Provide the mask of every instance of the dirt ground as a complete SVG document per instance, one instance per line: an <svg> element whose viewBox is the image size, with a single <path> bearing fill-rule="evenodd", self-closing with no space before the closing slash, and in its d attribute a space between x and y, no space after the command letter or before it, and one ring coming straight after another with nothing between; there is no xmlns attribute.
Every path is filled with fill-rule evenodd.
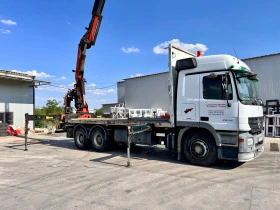
<svg viewBox="0 0 280 210"><path fill-rule="evenodd" d="M280 138L265 138L265 153L257 159L243 164L234 162L228 162L220 161L212 167L203 167L193 166L183 161L178 161L176 154L159 147L136 146L131 153L132 157L131 161L132 167L127 168L126 150L120 148L103 153L94 152L90 150L82 151L76 149L73 141L60 134L51 135L29 135L28 151L24 151L24 137L0 137L0 209L117 209L280 209L280 151L270 151L270 143L280 144Z"/></svg>

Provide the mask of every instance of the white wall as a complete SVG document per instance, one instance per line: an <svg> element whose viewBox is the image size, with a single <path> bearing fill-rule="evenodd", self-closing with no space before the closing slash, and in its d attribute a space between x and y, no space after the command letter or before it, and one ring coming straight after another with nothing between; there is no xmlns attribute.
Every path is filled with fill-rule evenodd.
<svg viewBox="0 0 280 210"><path fill-rule="evenodd" d="M125 103L125 83L123 80L122 82L118 82L117 85L117 91L118 103Z"/></svg>
<svg viewBox="0 0 280 210"><path fill-rule="evenodd" d="M168 72L161 73L142 77L136 78L126 79L124 83L125 89L125 105L127 108L138 109L151 109L154 111L159 108L166 111L169 111L169 101L168 84L169 86L168 77Z"/></svg>
<svg viewBox="0 0 280 210"><path fill-rule="evenodd" d="M33 114L33 112L34 104L33 103L34 99L32 81L23 81L18 79L14 79L0 78L0 112L13 112L13 118L14 126L24 126L25 124L25 113ZM31 121L29 124L29 128L33 128L33 124Z"/></svg>
<svg viewBox="0 0 280 210"><path fill-rule="evenodd" d="M25 113L27 113L31 115L33 114L33 104L27 104L9 103L0 103L0 112L13 112L13 122L14 122L13 126L15 127L20 126L24 126L25 124ZM31 121L29 124L30 129L31 128L33 128L33 124Z"/></svg>

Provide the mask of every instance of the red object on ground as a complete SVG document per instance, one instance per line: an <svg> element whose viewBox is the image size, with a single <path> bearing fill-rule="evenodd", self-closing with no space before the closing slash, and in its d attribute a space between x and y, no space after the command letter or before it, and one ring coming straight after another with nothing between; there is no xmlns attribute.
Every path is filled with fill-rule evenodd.
<svg viewBox="0 0 280 210"><path fill-rule="evenodd" d="M13 130L15 129L11 126L8 126L7 129L7 134L10 135L17 136L21 134L20 130Z"/></svg>

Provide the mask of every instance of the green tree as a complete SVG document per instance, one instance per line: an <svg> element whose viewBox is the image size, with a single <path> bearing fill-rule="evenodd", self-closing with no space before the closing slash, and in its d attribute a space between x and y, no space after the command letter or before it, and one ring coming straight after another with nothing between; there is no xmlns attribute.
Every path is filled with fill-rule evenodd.
<svg viewBox="0 0 280 210"><path fill-rule="evenodd" d="M58 105L61 103L59 102L54 99L52 100L47 100L46 107L44 107L47 115L54 115L61 114L65 111L63 111L63 107Z"/></svg>
<svg viewBox="0 0 280 210"><path fill-rule="evenodd" d="M101 116L103 112L102 108L98 108L100 109L95 109L95 116Z"/></svg>
<svg viewBox="0 0 280 210"><path fill-rule="evenodd" d="M61 103L54 99L52 100L47 100L47 101L46 105L41 108L35 108L35 114L38 115L59 115L64 113L64 107L59 105ZM46 126L47 125L55 125L59 123L59 121L49 121L43 120L41 121L35 121L35 127L39 127L41 128Z"/></svg>
<svg viewBox="0 0 280 210"><path fill-rule="evenodd" d="M42 120L38 121L35 121L35 127L39 128L43 128L46 124L46 122ZM35 108L35 115L46 115L45 110L42 108Z"/></svg>

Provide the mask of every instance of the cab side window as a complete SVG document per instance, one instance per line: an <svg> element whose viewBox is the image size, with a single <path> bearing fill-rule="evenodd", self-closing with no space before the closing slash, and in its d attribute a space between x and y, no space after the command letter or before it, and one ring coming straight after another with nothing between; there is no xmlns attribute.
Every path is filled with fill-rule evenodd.
<svg viewBox="0 0 280 210"><path fill-rule="evenodd" d="M226 100L226 95L223 89L224 79L225 75L217 75L215 76L207 76L203 77L203 98L206 99L222 100ZM227 75L227 81L228 99L231 100L233 98L231 81L229 75Z"/></svg>

